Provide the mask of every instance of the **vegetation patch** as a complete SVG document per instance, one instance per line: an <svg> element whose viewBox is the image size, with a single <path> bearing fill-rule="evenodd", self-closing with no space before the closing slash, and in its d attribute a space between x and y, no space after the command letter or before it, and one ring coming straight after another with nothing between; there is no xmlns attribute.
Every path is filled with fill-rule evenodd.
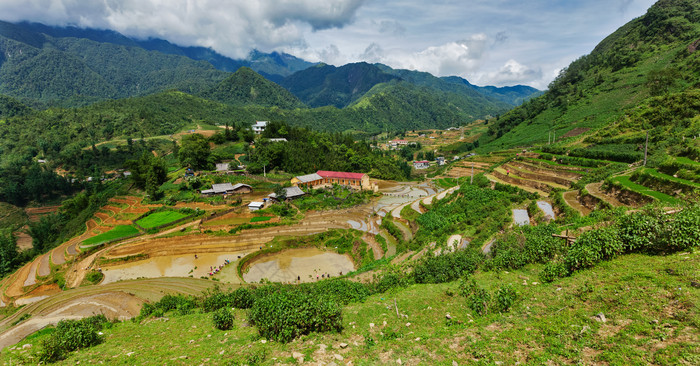
<svg viewBox="0 0 700 366"><path fill-rule="evenodd" d="M268 221L272 219L274 217L268 216L257 216L250 219L250 221L251 223Z"/></svg>
<svg viewBox="0 0 700 366"><path fill-rule="evenodd" d="M156 212L145 217L135 222L137 224L145 229L149 229L162 226L181 219L187 217L188 215L181 212L168 210L166 211L162 211Z"/></svg>
<svg viewBox="0 0 700 366"><path fill-rule="evenodd" d="M137 228L131 225L119 225L106 232L90 238L83 241L83 246L93 246L117 240L134 235L141 233Z"/></svg>

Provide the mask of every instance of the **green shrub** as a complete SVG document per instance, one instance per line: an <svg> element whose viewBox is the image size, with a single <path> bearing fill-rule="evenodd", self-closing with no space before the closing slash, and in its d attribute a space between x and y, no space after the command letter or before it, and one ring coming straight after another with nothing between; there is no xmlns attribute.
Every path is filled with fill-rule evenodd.
<svg viewBox="0 0 700 366"><path fill-rule="evenodd" d="M645 212L637 212L627 215L621 215L618 219L618 228L619 236L623 243L626 252L656 252L660 249L659 236L662 232L663 222L662 216L658 210L647 209Z"/></svg>
<svg viewBox="0 0 700 366"><path fill-rule="evenodd" d="M93 346L103 342L103 338L98 332L102 329L103 325L108 322L104 315L99 315L79 320L63 320L58 323L54 332L42 342L42 347L38 355L39 361L47 363L55 362L63 359L67 357L68 353L76 350Z"/></svg>
<svg viewBox="0 0 700 366"><path fill-rule="evenodd" d="M683 251L692 249L700 246L700 206L696 205L687 208L676 214L672 221L668 222L667 227L663 235L663 241L665 244L665 249L669 251Z"/></svg>
<svg viewBox="0 0 700 366"><path fill-rule="evenodd" d="M576 241L572 244L567 254L565 261L568 268L572 272L577 270L591 267L603 260L611 259L624 251L624 246L615 227L608 227L599 229L588 231L579 236Z"/></svg>
<svg viewBox="0 0 700 366"><path fill-rule="evenodd" d="M514 288L510 285L504 285L499 288L496 292L495 297L495 310L501 312L508 312L516 300L517 298L517 294Z"/></svg>
<svg viewBox="0 0 700 366"><path fill-rule="evenodd" d="M402 288L408 286L411 282L411 277L405 274L401 270L395 269L390 269L382 274L381 276L375 284L375 288L377 292L382 293L395 288Z"/></svg>
<svg viewBox="0 0 700 366"><path fill-rule="evenodd" d="M214 312L213 317L213 322L215 327L220 330L228 330L233 327L234 315L232 310L228 308L220 308Z"/></svg>
<svg viewBox="0 0 700 366"><path fill-rule="evenodd" d="M557 279L568 276L569 272L565 263L561 261L553 261L546 264L543 269L539 274L539 278L542 282L547 283L552 282Z"/></svg>
<svg viewBox="0 0 700 366"><path fill-rule="evenodd" d="M342 314L340 306L328 296L314 295L293 289L278 288L278 290L266 296L257 299L250 310L249 317L252 323L257 327L261 337L282 342L288 342L299 336L313 332L340 332L342 328Z"/></svg>
<svg viewBox="0 0 700 366"><path fill-rule="evenodd" d="M488 312L488 305L491 298L488 292L484 289L476 287L471 294L467 299L467 305L475 314L480 315L486 315Z"/></svg>
<svg viewBox="0 0 700 366"><path fill-rule="evenodd" d="M467 275L461 278L458 287L459 294L464 297L467 298L473 294L478 287L475 281Z"/></svg>
<svg viewBox="0 0 700 366"><path fill-rule="evenodd" d="M435 256L428 256L420 262L414 267L413 276L416 283L441 283L453 281L459 278L464 274L468 274L474 272L483 259L482 255L474 251L468 250L461 250L456 252Z"/></svg>

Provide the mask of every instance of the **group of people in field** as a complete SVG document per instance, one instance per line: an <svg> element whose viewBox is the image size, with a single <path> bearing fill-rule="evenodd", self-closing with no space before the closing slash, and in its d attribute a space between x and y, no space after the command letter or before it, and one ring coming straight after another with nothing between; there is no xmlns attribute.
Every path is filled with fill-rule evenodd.
<svg viewBox="0 0 700 366"><path fill-rule="evenodd" d="M216 266L210 266L210 269L209 276L213 276L223 269L225 266L231 263L227 258L222 265Z"/></svg>

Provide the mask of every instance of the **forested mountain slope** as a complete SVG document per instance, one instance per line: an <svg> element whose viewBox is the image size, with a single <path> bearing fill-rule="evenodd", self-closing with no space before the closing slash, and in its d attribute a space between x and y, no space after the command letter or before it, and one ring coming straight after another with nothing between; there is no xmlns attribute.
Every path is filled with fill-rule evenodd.
<svg viewBox="0 0 700 366"><path fill-rule="evenodd" d="M552 82L548 91L542 96L532 100L491 122L489 135L482 138L482 142L492 141L487 149L547 143L556 133L558 144L550 148L562 153L573 147L584 147L591 151L610 151L641 156L648 130L651 154L655 160L663 159L666 154L684 155L697 159L700 155L700 141L696 138L699 130L700 99L698 91L700 72L700 52L696 51L700 43L700 2L688 0L661 0L651 7L645 15L628 23L606 38L588 55L583 56L570 65Z"/></svg>
<svg viewBox="0 0 700 366"><path fill-rule="evenodd" d="M231 105L241 106L250 104L267 107L276 107L290 109L304 107L304 104L291 93L279 85L273 82L268 80L248 67L242 67L213 88L202 93L202 97Z"/></svg>

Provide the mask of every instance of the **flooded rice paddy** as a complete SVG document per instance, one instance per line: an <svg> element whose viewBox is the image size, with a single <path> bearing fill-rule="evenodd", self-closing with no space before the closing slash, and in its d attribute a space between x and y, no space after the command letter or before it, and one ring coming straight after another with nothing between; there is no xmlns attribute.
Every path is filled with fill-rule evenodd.
<svg viewBox="0 0 700 366"><path fill-rule="evenodd" d="M196 278L205 277L209 277L209 273L215 268L223 265L226 271L220 271L217 277L224 282L230 282L235 283L240 282L235 275L235 267L239 256L243 257L247 253L237 252L230 253L215 253L198 255L196 259L193 255L166 256L150 258L145 260L101 268L103 269L104 279L101 284L106 284L123 280L141 278L176 277L192 277ZM227 259L231 263L224 265Z"/></svg>
<svg viewBox="0 0 700 366"><path fill-rule="evenodd" d="M310 282L324 279L328 275L337 278L341 273L345 274L355 269L351 259L347 256L332 252L328 252L315 248L305 248L301 249L291 249L258 258L251 263L243 277L246 282L255 283L263 279L275 282L297 282L297 278L302 282Z"/></svg>

